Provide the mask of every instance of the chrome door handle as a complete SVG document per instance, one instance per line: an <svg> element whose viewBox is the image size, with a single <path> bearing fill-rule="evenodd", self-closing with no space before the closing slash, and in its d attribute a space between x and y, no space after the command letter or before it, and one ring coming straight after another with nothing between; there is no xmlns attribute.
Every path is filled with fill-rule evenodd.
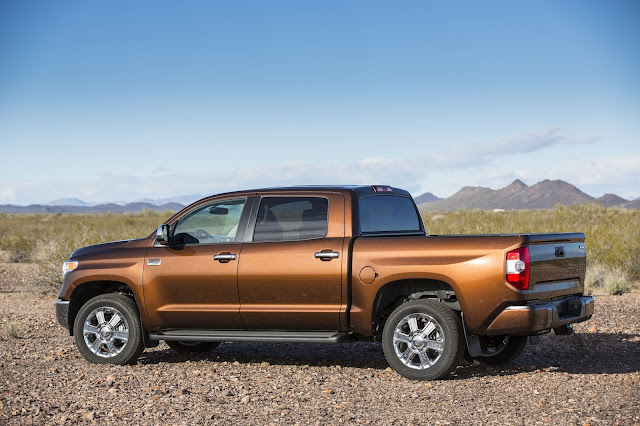
<svg viewBox="0 0 640 426"><path fill-rule="evenodd" d="M330 260L334 258L338 258L339 257L339 253L338 252L334 252L330 251L332 252L318 252L314 253L314 257L323 260Z"/></svg>
<svg viewBox="0 0 640 426"><path fill-rule="evenodd" d="M236 260L236 254L218 254L213 256L213 260L224 261Z"/></svg>

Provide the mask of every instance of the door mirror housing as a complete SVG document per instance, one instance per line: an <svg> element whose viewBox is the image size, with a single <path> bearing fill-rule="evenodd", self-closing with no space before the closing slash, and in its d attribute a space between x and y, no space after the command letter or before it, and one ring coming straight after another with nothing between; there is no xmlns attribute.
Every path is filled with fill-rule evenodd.
<svg viewBox="0 0 640 426"><path fill-rule="evenodd" d="M169 225L165 224L163 224L158 227L156 235L156 242L157 242L161 245L168 245L169 243Z"/></svg>

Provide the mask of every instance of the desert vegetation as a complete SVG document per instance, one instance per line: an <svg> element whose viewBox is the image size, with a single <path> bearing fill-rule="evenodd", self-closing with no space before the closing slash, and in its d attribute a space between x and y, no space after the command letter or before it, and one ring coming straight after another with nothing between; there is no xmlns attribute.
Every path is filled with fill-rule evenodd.
<svg viewBox="0 0 640 426"><path fill-rule="evenodd" d="M439 212L423 211L422 215L429 235L462 234L558 232L582 231L586 233L587 255L587 286L589 291L602 291L611 294L619 294L629 291L640 277L640 211L620 208L605 208L598 205L591 204L580 206L560 206L546 210L523 210L500 212L462 209L454 212ZM38 264L36 281L49 288L57 290L61 284L60 266L76 248L108 241L145 237L172 215L172 212L144 211L140 213L64 214L0 214L0 250L4 251L5 262L32 263Z"/></svg>

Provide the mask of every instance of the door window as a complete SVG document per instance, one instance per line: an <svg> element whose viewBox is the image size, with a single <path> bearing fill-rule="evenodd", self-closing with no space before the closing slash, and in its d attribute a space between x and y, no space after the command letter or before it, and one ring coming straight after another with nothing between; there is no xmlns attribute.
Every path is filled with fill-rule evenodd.
<svg viewBox="0 0 640 426"><path fill-rule="evenodd" d="M261 201L258 212L254 236L254 241L282 241L305 240L326 237L328 224L328 200L323 197L264 197Z"/></svg>
<svg viewBox="0 0 640 426"><path fill-rule="evenodd" d="M197 208L180 219L175 227L173 239L178 243L187 244L210 244L230 242L235 242L239 224L243 209L246 203L246 198L220 201Z"/></svg>

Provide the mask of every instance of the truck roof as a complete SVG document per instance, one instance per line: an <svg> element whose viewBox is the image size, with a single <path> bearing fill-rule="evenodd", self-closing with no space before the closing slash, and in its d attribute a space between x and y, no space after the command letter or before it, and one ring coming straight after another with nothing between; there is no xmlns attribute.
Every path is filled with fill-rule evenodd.
<svg viewBox="0 0 640 426"><path fill-rule="evenodd" d="M408 191L398 188L385 185L302 185L298 186L278 187L272 187L229 192L215 195L222 195L243 194L257 192L262 193L290 191L313 192L340 191L350 191L354 193L359 197L367 195L372 195L376 194L381 195L394 195L411 196ZM374 188L378 188L378 190L374 190ZM382 190L379 188L385 188Z"/></svg>

